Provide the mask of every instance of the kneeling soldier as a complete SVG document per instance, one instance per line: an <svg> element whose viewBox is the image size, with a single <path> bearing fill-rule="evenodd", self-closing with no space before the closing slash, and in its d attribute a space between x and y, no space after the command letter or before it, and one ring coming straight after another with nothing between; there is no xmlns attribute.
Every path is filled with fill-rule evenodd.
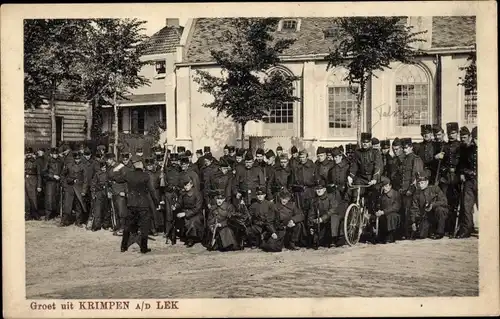
<svg viewBox="0 0 500 319"><path fill-rule="evenodd" d="M440 239L444 236L445 224L448 213L448 206L446 197L438 185L429 185L429 179L431 175L430 170L425 170L418 179L418 188L413 197L412 204L410 212L410 216L412 224L412 229L415 233L419 228L419 239L427 238L429 234L429 228L432 226L436 226L436 233L433 239Z"/></svg>
<svg viewBox="0 0 500 319"><path fill-rule="evenodd" d="M308 225L311 236L311 244L314 249L318 249L320 244L331 246L327 239L329 236L327 230L330 229L333 241L336 242L339 236L340 224L344 216L337 212L338 199L337 201L335 194L328 194L326 190L326 184L324 180L320 179L315 185L316 196L313 200L308 215Z"/></svg>
<svg viewBox="0 0 500 319"><path fill-rule="evenodd" d="M208 246L208 250L214 250L225 251L236 250L240 248L235 236L233 229L231 229L229 222L236 214L234 206L230 203L226 201L226 196L224 190L217 190L215 196L215 206L212 206L208 217L209 233L210 242Z"/></svg>
<svg viewBox="0 0 500 319"><path fill-rule="evenodd" d="M260 247L264 231L268 231L272 239L278 239L274 225L274 210L273 203L265 199L266 193L264 187L259 186L256 190L256 194L257 200L249 207L251 224L247 231L247 243L253 248Z"/></svg>
<svg viewBox="0 0 500 319"><path fill-rule="evenodd" d="M203 201L201 193L193 187L193 183L189 176L185 176L181 181L182 188L178 201L173 208L179 212L175 215L181 224L181 228L185 229L184 233L181 232L181 237L183 237L187 240L185 242L187 247L192 247L197 242L201 241L203 237L204 227L204 218L202 209Z"/></svg>
<svg viewBox="0 0 500 319"><path fill-rule="evenodd" d="M378 197L377 210L375 214L379 219L378 239L383 243L391 243L395 242L395 237L394 235L395 231L399 229L400 225L400 217L399 212L401 208L401 198L399 192L393 189L390 179L385 176L381 176L381 195Z"/></svg>
<svg viewBox="0 0 500 319"><path fill-rule="evenodd" d="M303 223L305 218L303 212L299 210L297 206L294 202L290 201L291 197L291 193L287 190L283 190L278 194L279 202L275 206L277 221L278 225L276 227L279 233L283 232L285 234L278 234L278 236L283 235L284 237L284 246L291 250L296 250L296 244L299 244L301 234L305 233L304 225Z"/></svg>

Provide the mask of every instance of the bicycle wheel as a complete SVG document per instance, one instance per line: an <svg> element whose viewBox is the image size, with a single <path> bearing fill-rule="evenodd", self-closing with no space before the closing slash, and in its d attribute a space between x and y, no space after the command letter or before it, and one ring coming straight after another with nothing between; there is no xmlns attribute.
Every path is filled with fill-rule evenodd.
<svg viewBox="0 0 500 319"><path fill-rule="evenodd" d="M364 217L358 204L353 203L349 205L346 211L344 219L344 235L347 243L351 246L353 246L357 244L360 238L363 225L362 226Z"/></svg>

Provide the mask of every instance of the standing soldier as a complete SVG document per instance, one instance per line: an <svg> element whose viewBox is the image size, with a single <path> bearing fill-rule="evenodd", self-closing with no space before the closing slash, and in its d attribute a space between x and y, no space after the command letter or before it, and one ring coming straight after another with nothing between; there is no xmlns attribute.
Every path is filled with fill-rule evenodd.
<svg viewBox="0 0 500 319"><path fill-rule="evenodd" d="M393 154L394 154L392 159L393 163L391 171L392 171L390 177L392 186L398 193L401 188L402 184L402 178L403 166L405 154L403 151L401 140L397 136L392 143Z"/></svg>
<svg viewBox="0 0 500 319"><path fill-rule="evenodd" d="M32 148L26 148L25 155L25 164L24 162L25 170L25 218L39 219L38 208L37 193L40 193L42 190L41 167L39 166Z"/></svg>
<svg viewBox="0 0 500 319"><path fill-rule="evenodd" d="M165 214L164 218L166 243L167 245L170 239L172 245L176 244L177 236L175 225L175 219L174 208L177 203L180 187L180 168L175 164L175 160L178 154L174 154L170 153L170 162L167 166L164 171L164 179L166 183L165 190Z"/></svg>
<svg viewBox="0 0 500 319"><path fill-rule="evenodd" d="M155 206L159 206L159 200L156 196L151 178L144 170L144 166L142 161L137 159L133 164L134 170L121 170L122 180L125 181L128 192L127 209L129 212L126 218L124 228L121 244L121 252L127 251L129 239L132 229L140 228L140 252L144 254L152 251L148 247L148 237L151 223L149 209L151 197L154 202Z"/></svg>
<svg viewBox="0 0 500 319"><path fill-rule="evenodd" d="M204 155L204 168L202 169L201 184L201 188L205 193L205 185L210 185L210 180L213 175L218 171L218 165L214 163L215 158L214 158L210 152L209 152ZM204 203L205 205L208 203Z"/></svg>
<svg viewBox="0 0 500 319"><path fill-rule="evenodd" d="M230 157L229 152L230 154L230 149L228 145L226 144L223 149L223 155L220 159L220 160L224 159L226 160Z"/></svg>
<svg viewBox="0 0 500 319"><path fill-rule="evenodd" d="M282 146L278 146L276 149L276 157L279 158L280 158L283 153L283 148ZM279 164L276 166L279 166L280 163L276 163Z"/></svg>
<svg viewBox="0 0 500 319"><path fill-rule="evenodd" d="M292 186L294 192L299 191L296 195L299 207L306 215L309 210L311 201L314 197L314 186L317 180L316 175L316 168L314 163L309 159L305 150L301 150L299 154L299 161L296 165L295 169L292 170ZM307 221L307 215L306 218Z"/></svg>
<svg viewBox="0 0 500 319"><path fill-rule="evenodd" d="M334 147L332 152L334 164L328 175L328 184L331 184L334 188L335 196L341 200L340 205L339 212L345 212L348 199L347 184L347 177L349 173L349 164L343 155L338 147Z"/></svg>
<svg viewBox="0 0 500 319"><path fill-rule="evenodd" d="M82 161L86 168L88 172L88 178L87 185L91 185L93 177L94 177L95 173L99 171L100 169L100 165L98 161L96 159L92 158L91 150L87 147L86 147L83 152L83 157ZM84 198L85 203L88 211L90 215L92 212L92 208L91 201L92 203L91 194L88 194L88 196Z"/></svg>
<svg viewBox="0 0 500 319"><path fill-rule="evenodd" d="M279 192L283 190L290 190L292 183L292 170L289 165L289 160L287 154L282 154L279 160L280 166L275 169L273 173L270 177L267 184L267 193L268 199L275 202Z"/></svg>
<svg viewBox="0 0 500 319"><path fill-rule="evenodd" d="M346 158L350 164L351 163L352 163L355 151L356 151L357 147L357 145L352 143L348 143L350 144L346 144L345 153Z"/></svg>
<svg viewBox="0 0 500 319"><path fill-rule="evenodd" d="M337 207L338 203L333 194L328 194L326 191L326 184L323 179L319 179L316 183L315 190L316 195L312 201L308 214L308 226L311 236L311 240L312 248L317 249L321 245L326 245L330 246L331 242L327 240L331 235L334 243L336 243L338 239L341 221L343 217L343 215L337 213ZM327 232L330 228L331 234ZM330 227L326 227L329 223Z"/></svg>
<svg viewBox="0 0 500 319"><path fill-rule="evenodd" d="M290 166L292 170L294 170L299 162L299 154L298 150L296 146L292 146L291 149L291 157L289 163Z"/></svg>
<svg viewBox="0 0 500 319"><path fill-rule="evenodd" d="M97 171L93 177L91 184L91 196L93 203L93 222L91 226L91 231L97 231L102 228L106 229L110 227L110 221L107 192L108 181L107 166L106 162L99 162L99 171Z"/></svg>
<svg viewBox="0 0 500 319"><path fill-rule="evenodd" d="M454 233L456 213L460 192L459 177L456 172L459 161L460 161L459 156L460 143L458 140L458 134L459 128L458 123L454 122L446 123L446 128L448 137L448 141L444 146L443 151L436 155L438 159L442 161L440 166L439 177L439 185L447 198L450 212L448 218L445 232L452 234Z"/></svg>
<svg viewBox="0 0 500 319"><path fill-rule="evenodd" d="M75 209L76 215L75 225L78 227L84 227L83 213L87 212L84 200L83 199L86 195L88 191L88 170L81 160L81 155L78 151L73 154L73 162L68 164L64 169L62 173L64 184L63 182L64 192L63 217L61 221L61 226L67 226L71 224L70 220L73 207Z"/></svg>
<svg viewBox="0 0 500 319"><path fill-rule="evenodd" d="M477 184L477 170L478 166L477 149L477 126L472 129L472 137L467 127L462 127L460 131L462 145L460 149L460 160L458 170L462 184L462 194L461 209L459 223L459 230L457 234L457 238L468 238L474 229L473 218L473 206L478 203Z"/></svg>
<svg viewBox="0 0 500 319"><path fill-rule="evenodd" d="M236 149L235 146L229 146L229 156L230 160L234 162L235 160L236 153Z"/></svg>
<svg viewBox="0 0 500 319"><path fill-rule="evenodd" d="M437 152L435 150L435 144L433 141L433 134L431 125L421 125L421 133L423 140L419 145L416 154L422 159L423 163L425 169L429 169L431 172L431 182L435 177L436 166L435 165L436 161L434 157Z"/></svg>
<svg viewBox="0 0 500 319"><path fill-rule="evenodd" d="M274 173L276 166L276 157L273 151L272 150L268 150L265 155L266 161L267 161L265 170L266 172L266 182L268 182L271 177Z"/></svg>
<svg viewBox="0 0 500 319"><path fill-rule="evenodd" d="M410 219L411 219L411 223L412 231L418 233L417 238L424 239L428 237L431 228L436 228L436 234L431 238L435 239L439 239L443 238L444 234L446 217L448 213L448 210L446 198L440 188L436 185L429 185L431 172L429 170L425 170L418 178L418 187L412 199Z"/></svg>
<svg viewBox="0 0 500 319"><path fill-rule="evenodd" d="M238 170L244 170L245 168L244 157L245 153L244 149L238 149L236 153L234 166L233 168L235 172L235 175Z"/></svg>
<svg viewBox="0 0 500 319"><path fill-rule="evenodd" d="M327 159L326 152L326 148L325 148L321 146L317 148L316 156L317 154L317 159L315 163L316 167L316 171L315 174L317 178L321 178L322 179L326 182L328 179L328 174L333 165L333 163Z"/></svg>
<svg viewBox="0 0 500 319"><path fill-rule="evenodd" d="M381 146L380 141L378 138L374 137L371 139L372 147L372 148L380 151L381 150Z"/></svg>
<svg viewBox="0 0 500 319"><path fill-rule="evenodd" d="M234 177L231 171L231 165L229 161L222 159L219 164L218 170L211 177L209 182L210 184L206 186L205 197L205 201L209 209L214 205L213 197L218 193L224 194L226 203L231 203L233 192L232 185L233 187L233 179Z"/></svg>
<svg viewBox="0 0 500 319"><path fill-rule="evenodd" d="M108 166L108 179L111 185L110 193L112 194L112 198L117 215L117 224L115 229L113 229L115 235L119 235L123 234L123 229L125 221L127 214L127 185L122 179L120 175L125 173L120 172L122 170L126 171L130 170L123 162L118 164L115 160L115 155L111 153L106 154L106 158Z"/></svg>
<svg viewBox="0 0 500 319"><path fill-rule="evenodd" d="M177 152L179 156L179 160L180 159L185 156L186 148L184 146L180 146L178 147L177 148Z"/></svg>
<svg viewBox="0 0 500 319"><path fill-rule="evenodd" d="M235 181L235 185L236 195L238 200L244 200L248 207L255 198L255 192L258 187L265 187L266 184L264 176L261 169L254 165L253 155L249 152L245 156L245 168L241 169L236 172Z"/></svg>
<svg viewBox="0 0 500 319"><path fill-rule="evenodd" d="M104 158L106 153L106 146L101 144L97 146L96 155L97 158Z"/></svg>
<svg viewBox="0 0 500 319"><path fill-rule="evenodd" d="M402 171L400 172L401 180L399 191L402 197L403 211L401 217L401 223L402 227L401 231L402 239L409 238L410 225L410 210L412 203L412 198L416 188L417 179L422 173L424 169L422 160L417 155L413 153L413 144L411 138L403 138L401 141L403 151L405 156L401 167Z"/></svg>
<svg viewBox="0 0 500 319"><path fill-rule="evenodd" d="M160 209L158 209L154 202L152 196L150 199L150 208L151 228L151 232L153 236L157 236L159 231L164 231L164 221L163 214L165 207L165 200L163 194L164 189L161 187L160 178L162 173L161 169L156 169L154 165L154 158L145 158L144 162L146 166L146 171L149 175L152 181L152 182L156 196L160 202Z"/></svg>
<svg viewBox="0 0 500 319"><path fill-rule="evenodd" d="M333 163L333 148L326 148L326 157L329 162Z"/></svg>
<svg viewBox="0 0 500 319"><path fill-rule="evenodd" d="M255 166L260 168L264 176L264 178L267 182L267 167L266 163L264 159L265 157L265 153L263 149L262 148L258 148L255 154L255 158L254 165Z"/></svg>
<svg viewBox="0 0 500 319"><path fill-rule="evenodd" d="M203 155L203 151L200 149L199 148L196 152L197 159L195 163L197 165L199 173L200 173L200 178L201 176L202 169L204 165Z"/></svg>
<svg viewBox="0 0 500 319"><path fill-rule="evenodd" d="M392 178L393 164L393 159L390 153L390 147L391 147L389 138L380 142L381 146L382 162L383 168L382 175L387 177Z"/></svg>
<svg viewBox="0 0 500 319"><path fill-rule="evenodd" d="M58 207L58 202L61 184L62 163L58 156L58 152L57 148L51 148L50 153L50 157L47 162L42 172L45 188L45 219L48 220L50 219L52 214L54 214Z"/></svg>
<svg viewBox="0 0 500 319"><path fill-rule="evenodd" d="M180 193L178 202L174 205L173 209L179 212L175 216L183 225L184 232L180 235L185 238L186 247L192 247L197 242L202 242L204 231L203 200L201 193L193 187L193 184L189 176L185 176L181 181L182 189Z"/></svg>
<svg viewBox="0 0 500 319"><path fill-rule="evenodd" d="M142 147L138 147L137 149L136 147L135 156L135 160L139 160L142 161L144 160L144 156L143 149Z"/></svg>

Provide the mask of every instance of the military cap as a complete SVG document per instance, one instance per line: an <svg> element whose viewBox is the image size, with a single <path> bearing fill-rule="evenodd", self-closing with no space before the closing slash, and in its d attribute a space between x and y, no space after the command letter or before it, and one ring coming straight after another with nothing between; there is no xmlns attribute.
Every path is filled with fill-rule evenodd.
<svg viewBox="0 0 500 319"><path fill-rule="evenodd" d="M265 155L267 159L270 159L271 157L275 157L275 153L271 150L268 150Z"/></svg>
<svg viewBox="0 0 500 319"><path fill-rule="evenodd" d="M391 140L388 139L380 141L381 147L383 149L389 149L390 147L390 141Z"/></svg>
<svg viewBox="0 0 500 319"><path fill-rule="evenodd" d="M108 159L112 159L110 158L114 159L115 158L115 154L111 152L107 152L109 153L106 153L105 158Z"/></svg>
<svg viewBox="0 0 500 319"><path fill-rule="evenodd" d="M341 152L343 153L344 151L344 145L341 144L341 145L337 147L340 151Z"/></svg>
<svg viewBox="0 0 500 319"><path fill-rule="evenodd" d="M229 146L226 144L223 149L226 150L226 149L229 150Z"/></svg>
<svg viewBox="0 0 500 319"><path fill-rule="evenodd" d="M229 148L228 148L230 153L236 152L235 151L235 146L229 146Z"/></svg>
<svg viewBox="0 0 500 319"><path fill-rule="evenodd" d="M470 135L470 133L469 129L465 126L464 126L460 128L460 133L461 137L463 135Z"/></svg>
<svg viewBox="0 0 500 319"><path fill-rule="evenodd" d="M400 138L396 137L393 141L392 145L393 147L396 146L402 146L402 142Z"/></svg>
<svg viewBox="0 0 500 319"><path fill-rule="evenodd" d="M387 185L391 183L391 180L386 176L382 176L380 181L380 185L383 186Z"/></svg>
<svg viewBox="0 0 500 319"><path fill-rule="evenodd" d="M225 195L224 190L220 189L216 189L214 192L214 197L217 198L221 199L225 198Z"/></svg>
<svg viewBox="0 0 500 319"><path fill-rule="evenodd" d="M282 146L278 146L276 149L276 151L283 151L283 147Z"/></svg>
<svg viewBox="0 0 500 319"><path fill-rule="evenodd" d="M291 149L291 154L299 153L298 152L298 150L296 146L292 146Z"/></svg>
<svg viewBox="0 0 500 319"><path fill-rule="evenodd" d="M214 159L214 158L211 152L209 152L204 155L204 159L211 161L215 160Z"/></svg>
<svg viewBox="0 0 500 319"><path fill-rule="evenodd" d="M137 149L136 147L136 153L143 153L143 148L142 147L138 147Z"/></svg>
<svg viewBox="0 0 500 319"><path fill-rule="evenodd" d="M356 149L356 144L348 143L350 144L346 144L346 151L347 153L351 152L354 152Z"/></svg>
<svg viewBox="0 0 500 319"><path fill-rule="evenodd" d="M432 126L432 130L434 134L439 133L437 132L442 132L443 130L439 124L433 124Z"/></svg>
<svg viewBox="0 0 500 319"><path fill-rule="evenodd" d="M290 192L286 189L284 189L280 191L278 195L280 197L278 198L285 199L290 199L292 196Z"/></svg>
<svg viewBox="0 0 500 319"><path fill-rule="evenodd" d="M266 190L265 187L259 186L256 189L256 195L261 195L266 194Z"/></svg>
<svg viewBox="0 0 500 319"><path fill-rule="evenodd" d="M401 143L403 147L408 146L413 146L412 139L410 138L402 138L401 141Z"/></svg>
<svg viewBox="0 0 500 319"><path fill-rule="evenodd" d="M305 150L300 150L299 153L299 155L308 155L307 151Z"/></svg>
<svg viewBox="0 0 500 319"><path fill-rule="evenodd" d="M334 147L332 151L332 155L333 157L337 156L342 155L342 153L339 147Z"/></svg>
<svg viewBox="0 0 500 319"><path fill-rule="evenodd" d="M148 166L153 165L155 161L153 158L149 157L144 160L144 161L147 167Z"/></svg>
<svg viewBox="0 0 500 319"><path fill-rule="evenodd" d="M188 175L184 175L182 176L180 181L182 186L184 186L188 184L190 181L191 183L191 179Z"/></svg>
<svg viewBox="0 0 500 319"><path fill-rule="evenodd" d="M420 126L421 128L421 135L428 134L428 133L432 133L433 131L432 126L429 124L425 124Z"/></svg>
<svg viewBox="0 0 500 319"><path fill-rule="evenodd" d="M76 159L80 159L81 157L81 153L79 152L73 152L73 157Z"/></svg>
<svg viewBox="0 0 500 319"><path fill-rule="evenodd" d="M210 147L208 146L204 146L203 151L205 153L207 153L211 151Z"/></svg>
<svg viewBox="0 0 500 319"><path fill-rule="evenodd" d="M130 153L126 152L122 153L121 152L121 157L125 159L130 158Z"/></svg>
<svg viewBox="0 0 500 319"><path fill-rule="evenodd" d="M372 137L372 134L367 132L363 132L362 134L361 132L361 141L367 143L365 142L370 142Z"/></svg>
<svg viewBox="0 0 500 319"><path fill-rule="evenodd" d="M380 140L375 137L374 137L371 139L372 145L376 145L380 144Z"/></svg>
<svg viewBox="0 0 500 319"><path fill-rule="evenodd" d="M281 159L279 160L284 159L289 160L288 155L289 154L283 153L282 153L279 158Z"/></svg>
<svg viewBox="0 0 500 319"><path fill-rule="evenodd" d="M83 154L86 155L91 155L91 151L88 147L84 149Z"/></svg>
<svg viewBox="0 0 500 319"><path fill-rule="evenodd" d="M26 147L25 149L25 153L28 154L32 154L34 153L33 148L29 147Z"/></svg>
<svg viewBox="0 0 500 319"><path fill-rule="evenodd" d="M106 150L106 146L101 144L102 145L98 145L97 148L98 151L105 151Z"/></svg>
<svg viewBox="0 0 500 319"><path fill-rule="evenodd" d="M326 184L324 180L322 179L320 179L316 181L315 184L315 189L319 189L327 187L326 186Z"/></svg>
<svg viewBox="0 0 500 319"><path fill-rule="evenodd" d="M258 148L256 152L256 155L264 155L265 153L263 149L262 148Z"/></svg>
<svg viewBox="0 0 500 319"><path fill-rule="evenodd" d="M202 149L198 149L197 151L196 149L196 154L203 154L203 153Z"/></svg>
<svg viewBox="0 0 500 319"><path fill-rule="evenodd" d="M241 157L245 154L245 150L243 149L238 149L236 152L236 156Z"/></svg>
<svg viewBox="0 0 500 319"><path fill-rule="evenodd" d="M477 138L477 133L478 129L477 126L473 128L471 132L471 134L473 138Z"/></svg>
<svg viewBox="0 0 500 319"><path fill-rule="evenodd" d="M426 169L424 171L417 176L417 180L420 181L429 180L429 179L431 175L431 174L430 170Z"/></svg>
<svg viewBox="0 0 500 319"><path fill-rule="evenodd" d="M177 152L180 153L184 153L186 149L184 146L180 146L178 147L177 148Z"/></svg>
<svg viewBox="0 0 500 319"><path fill-rule="evenodd" d="M333 154L333 148L326 148L326 154L331 154L329 155Z"/></svg>
<svg viewBox="0 0 500 319"><path fill-rule="evenodd" d="M245 155L245 161L250 161L254 159L252 154L250 153L252 152L247 152Z"/></svg>
<svg viewBox="0 0 500 319"><path fill-rule="evenodd" d="M453 132L458 132L459 128L459 126L457 122L449 122L451 123L446 123L446 129L448 134L449 134Z"/></svg>
<svg viewBox="0 0 500 319"><path fill-rule="evenodd" d="M51 148L50 151L51 154L57 154L58 153L58 149L54 147L55 148Z"/></svg>
<svg viewBox="0 0 500 319"><path fill-rule="evenodd" d="M185 156L181 156L180 159L180 164L189 164L190 162L189 158Z"/></svg>
<svg viewBox="0 0 500 319"><path fill-rule="evenodd" d="M316 153L317 155L321 154L325 154L326 153L326 149L322 146L319 146L317 149Z"/></svg>
<svg viewBox="0 0 500 319"><path fill-rule="evenodd" d="M185 155L185 156L190 157L192 156L192 152L190 150L186 150Z"/></svg>
<svg viewBox="0 0 500 319"><path fill-rule="evenodd" d="M177 153L170 153L170 160L173 161L178 161L179 159L179 154Z"/></svg>

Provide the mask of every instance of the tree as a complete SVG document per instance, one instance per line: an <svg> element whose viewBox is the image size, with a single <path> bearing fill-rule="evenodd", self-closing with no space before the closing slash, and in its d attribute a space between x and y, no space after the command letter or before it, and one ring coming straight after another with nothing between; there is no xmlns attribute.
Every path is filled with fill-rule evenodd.
<svg viewBox="0 0 500 319"><path fill-rule="evenodd" d="M415 58L421 52L412 44L425 41L418 37L427 31L412 32L412 27L404 24L401 17L344 17L337 20L338 35L334 41L334 47L326 58L328 61L327 70L341 65L347 69L347 75L344 79L348 81L352 92L356 94L357 138L359 144L361 133L361 109L367 83L372 76L377 76L373 73L390 67L391 62L397 61L407 64L415 63Z"/></svg>
<svg viewBox="0 0 500 319"><path fill-rule="evenodd" d="M283 39L275 40L271 33L276 29L279 20L274 18L236 18L230 20L228 29L223 32L217 39L219 43L228 44L217 50L211 50L211 55L221 68L221 77L213 76L206 71L196 70L195 81L200 85L199 92L205 92L211 94L214 98L213 102L203 104L203 106L217 111L217 115L224 114L241 126L241 146L244 147L245 126L248 121L262 121L271 110L282 103L291 102L299 100L293 94L293 83L299 78L294 76L283 76L277 72L269 74L265 73L280 62L279 56L287 48L294 43L295 39Z"/></svg>
<svg viewBox="0 0 500 319"><path fill-rule="evenodd" d="M56 135L55 102L57 94L62 85L75 79L76 75L75 61L82 59L83 53L79 46L88 24L84 20L74 19L26 19L24 25L24 108L36 108L48 101L51 114L51 146L56 147Z"/></svg>
<svg viewBox="0 0 500 319"><path fill-rule="evenodd" d="M118 99L124 99L129 90L151 83L146 77L139 75L140 69L147 63L140 60L147 45L147 37L143 33L145 21L134 19L95 19L90 21L90 27L86 38L80 46L85 53L85 58L80 60L78 64L78 77L70 84L69 88L73 96L82 97L91 104L92 112L90 139L96 139L100 136L102 127L102 105L107 104L114 99L115 92Z"/></svg>
<svg viewBox="0 0 500 319"><path fill-rule="evenodd" d="M459 85L463 85L467 93L468 92L476 92L477 90L477 79L476 56L476 52L474 51L475 52L471 52L467 59L469 63L466 67L461 67L460 70L465 71L465 75L462 79L461 77L461 83L460 81Z"/></svg>

